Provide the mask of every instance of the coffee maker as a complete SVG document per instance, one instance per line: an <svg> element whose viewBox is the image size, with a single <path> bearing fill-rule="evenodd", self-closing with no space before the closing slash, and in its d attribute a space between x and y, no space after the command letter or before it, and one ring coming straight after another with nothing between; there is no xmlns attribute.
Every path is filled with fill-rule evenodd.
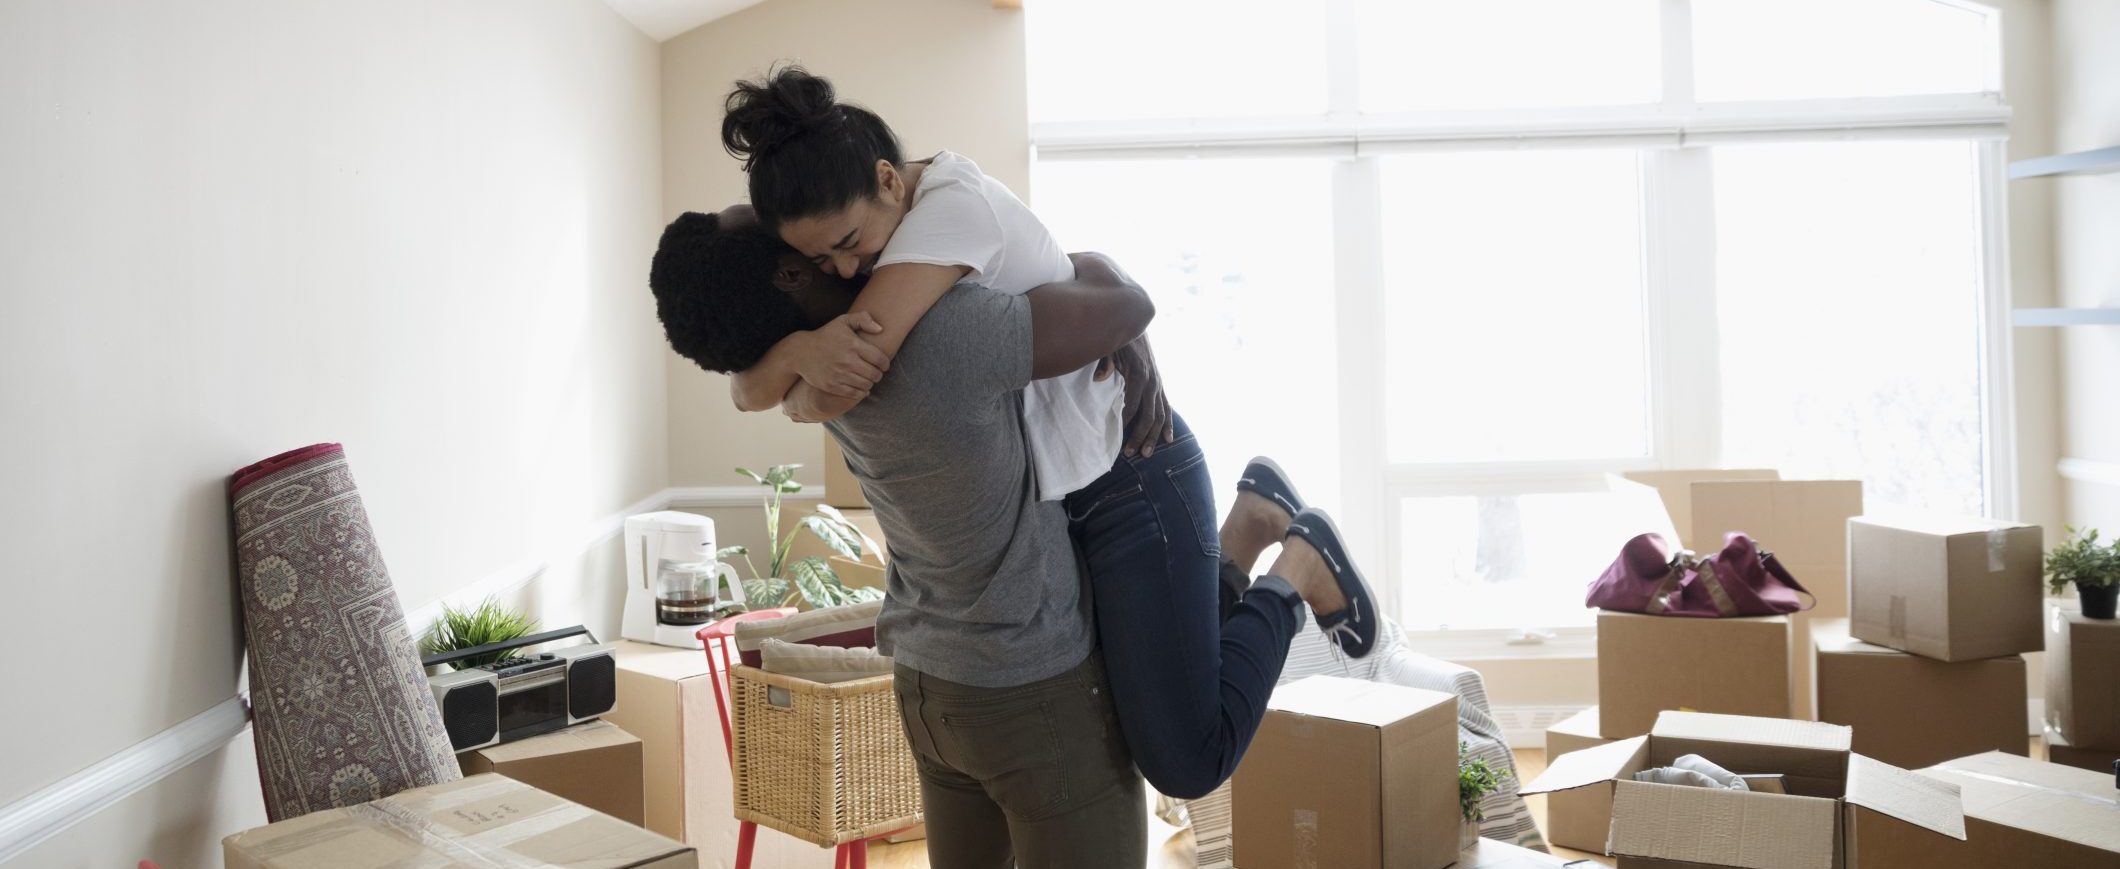
<svg viewBox="0 0 2120 869"><path fill-rule="evenodd" d="M695 633L712 618L714 610L724 604L719 591L725 578L734 603L744 603L742 584L732 567L718 562L713 520L694 514L670 510L629 516L623 525L626 552L627 592L621 634L629 640L687 649L703 648Z"/></svg>

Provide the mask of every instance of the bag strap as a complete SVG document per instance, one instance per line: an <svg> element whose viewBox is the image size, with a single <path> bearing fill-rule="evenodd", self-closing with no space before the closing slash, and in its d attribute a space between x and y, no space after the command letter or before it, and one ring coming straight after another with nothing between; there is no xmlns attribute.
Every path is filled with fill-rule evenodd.
<svg viewBox="0 0 2120 869"><path fill-rule="evenodd" d="M1651 594L1643 610L1649 615L1662 615L1668 607L1666 603L1668 596L1680 593L1683 578L1685 573L1694 567L1695 563L1694 553L1689 550L1679 549L1673 553L1658 586Z"/></svg>
<svg viewBox="0 0 2120 869"><path fill-rule="evenodd" d="M1817 603L1816 595L1800 584L1781 564L1773 552L1762 549L1759 553L1761 565L1775 578L1809 599L1808 603L1801 611L1807 611L1816 607Z"/></svg>

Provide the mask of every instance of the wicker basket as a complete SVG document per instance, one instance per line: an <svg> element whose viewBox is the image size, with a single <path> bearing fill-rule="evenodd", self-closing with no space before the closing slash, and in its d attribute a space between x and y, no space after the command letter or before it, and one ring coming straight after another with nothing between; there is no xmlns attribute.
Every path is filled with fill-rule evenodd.
<svg viewBox="0 0 2120 869"><path fill-rule="evenodd" d="M739 820L754 822L821 845L836 845L893 832L922 822L922 808L915 762L903 730L892 676L884 675L835 684L818 683L739 665L729 670L733 711L735 813Z"/></svg>

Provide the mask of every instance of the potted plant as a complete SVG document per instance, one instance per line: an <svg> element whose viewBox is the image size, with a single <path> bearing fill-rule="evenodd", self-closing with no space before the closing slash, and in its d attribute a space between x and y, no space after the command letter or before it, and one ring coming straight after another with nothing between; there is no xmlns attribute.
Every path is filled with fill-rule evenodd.
<svg viewBox="0 0 2120 869"><path fill-rule="evenodd" d="M432 655L516 639L531 633L536 629L536 622L523 613L505 608L489 598L469 610L459 610L444 603L442 614L419 643L422 655ZM494 653L453 662L452 669L461 670L485 665L503 657L503 653Z"/></svg>
<svg viewBox="0 0 2120 869"><path fill-rule="evenodd" d="M2120 549L2112 545L2099 545L2097 529L2081 530L2069 527L2070 539L2047 553L2044 570L2051 593L2060 595L2072 584L2076 587L2084 616L2109 620L2115 617L2116 595L2120 595Z"/></svg>
<svg viewBox="0 0 2120 869"><path fill-rule="evenodd" d="M1461 828L1460 850L1469 849L1475 845L1480 833L1480 823L1485 816L1480 802L1488 795L1497 792L1510 775L1495 770L1483 759L1470 756L1467 744L1461 740L1459 744L1459 758L1458 771L1460 803L1463 824Z"/></svg>
<svg viewBox="0 0 2120 869"><path fill-rule="evenodd" d="M780 532L782 496L801 491L802 485L791 478L801 464L773 466L763 475L741 467L735 470L763 487L767 535L771 545L766 571L760 571L745 546L729 546L717 553L718 560L741 558L752 577L743 581L745 596L755 608L804 604L814 609L880 600L884 592L870 587L848 588L825 558L811 557L788 563L790 550L799 533L812 533L841 556L858 561L879 546L835 508L819 504L816 514L805 517L784 536Z"/></svg>

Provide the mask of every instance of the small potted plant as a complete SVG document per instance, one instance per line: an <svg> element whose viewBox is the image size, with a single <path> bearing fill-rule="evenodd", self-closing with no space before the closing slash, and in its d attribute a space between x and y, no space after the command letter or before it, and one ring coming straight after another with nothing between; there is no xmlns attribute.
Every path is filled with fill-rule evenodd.
<svg viewBox="0 0 2120 869"><path fill-rule="evenodd" d="M2114 619L2116 596L2120 596L2120 549L2112 545L2099 545L2097 529L2080 530L2069 527L2070 540L2052 549L2046 556L2044 571L2051 593L2061 595L2071 583L2076 587L2084 617L2100 619Z"/></svg>
<svg viewBox="0 0 2120 869"><path fill-rule="evenodd" d="M800 464L772 466L764 475L742 467L735 470L764 488L763 503L769 548L763 572L752 560L747 546L726 546L717 553L717 560L732 564L731 558L740 558L753 577L743 581L745 596L754 608L799 605L820 609L882 599L883 590L867 587L848 587L824 558L789 559L796 536L804 531L816 536L840 556L857 562L879 552L879 545L833 507L818 504L815 514L800 519L799 526L781 535L782 496L799 492L803 486L792 478Z"/></svg>
<svg viewBox="0 0 2120 869"><path fill-rule="evenodd" d="M1483 759L1470 756L1467 744L1461 741L1459 745L1459 794L1463 824L1461 828L1460 851L1474 847L1480 834L1480 823L1485 817L1480 803L1487 795L1495 793L1510 776L1494 769Z"/></svg>

